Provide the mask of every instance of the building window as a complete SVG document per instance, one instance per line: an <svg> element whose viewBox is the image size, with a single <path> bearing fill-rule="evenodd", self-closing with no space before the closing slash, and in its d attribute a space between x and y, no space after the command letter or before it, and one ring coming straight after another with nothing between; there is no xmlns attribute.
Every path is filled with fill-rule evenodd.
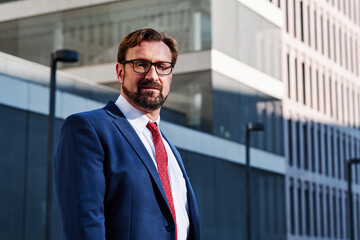
<svg viewBox="0 0 360 240"><path fill-rule="evenodd" d="M341 145L340 132L338 129L337 134L337 158L338 162L337 166L338 170L338 179L341 179L342 178L342 174L341 167L342 169L341 158L342 160L341 155Z"/></svg>
<svg viewBox="0 0 360 240"><path fill-rule="evenodd" d="M324 149L325 147L324 151L325 173L328 177L329 175L329 166L328 149L328 135L327 130L328 132L327 126L324 126Z"/></svg>
<svg viewBox="0 0 360 240"><path fill-rule="evenodd" d="M341 118L343 123L345 123L344 119L345 113L344 114L345 108L345 102L343 96L344 87L342 83L340 83L340 105L342 109L342 113Z"/></svg>
<svg viewBox="0 0 360 240"><path fill-rule="evenodd" d="M320 24L321 30L320 28L321 38L321 44L322 54L324 54L324 28L323 24L324 25L323 21L323 17L324 16L320 15Z"/></svg>
<svg viewBox="0 0 360 240"><path fill-rule="evenodd" d="M303 97L302 95L303 98L303 104L306 105L306 77L305 68L305 64L306 63L302 62L302 88L303 92L302 90L303 94L302 93Z"/></svg>
<svg viewBox="0 0 360 240"><path fill-rule="evenodd" d="M296 151L297 161L297 167L300 168L301 168L301 144L300 146L301 142L300 129L300 121L296 121L296 149L297 153Z"/></svg>
<svg viewBox="0 0 360 240"><path fill-rule="evenodd" d="M330 111L330 116L333 117L333 99L332 84L332 79L330 76L329 81L329 97L330 103L329 101Z"/></svg>
<svg viewBox="0 0 360 240"><path fill-rule="evenodd" d="M317 203L317 199L316 186L314 183L313 188L312 196L313 206L313 224L314 236L317 237L318 235L318 219L317 214L318 216L317 208L318 210Z"/></svg>
<svg viewBox="0 0 360 240"><path fill-rule="evenodd" d="M355 65L356 75L359 76L359 64L358 57L359 57L357 53L358 53L358 42L359 41L355 40L355 54L356 52L355 57Z"/></svg>
<svg viewBox="0 0 360 240"><path fill-rule="evenodd" d="M318 137L317 141L318 139L318 144L317 148L318 146L317 152L318 150L318 170L319 174L322 174L322 156L321 151L322 153L322 147L321 142L322 144L321 133L321 124L318 124L318 131L317 129L318 136L316 137Z"/></svg>
<svg viewBox="0 0 360 240"><path fill-rule="evenodd" d="M358 142L356 138L356 137L353 139L354 143L354 157L357 158L358 158ZM359 183L359 170L358 172L359 168L358 165L356 165L354 166L355 170L355 182L358 183Z"/></svg>
<svg viewBox="0 0 360 240"><path fill-rule="evenodd" d="M297 13L296 8L296 0L293 0L293 13L294 27L294 34L293 32L295 39L297 34L296 33L296 23L297 25L296 18L296 11Z"/></svg>
<svg viewBox="0 0 360 240"><path fill-rule="evenodd" d="M291 232L294 236L295 232L295 215L294 198L294 187L293 185L294 183L292 178L290 178L289 190L290 210L290 224Z"/></svg>
<svg viewBox="0 0 360 240"><path fill-rule="evenodd" d="M347 108L347 123L350 127L351 120L350 113L350 92L349 87L346 87L346 92L347 104L346 102Z"/></svg>
<svg viewBox="0 0 360 240"><path fill-rule="evenodd" d="M358 117L360 122L360 91L358 88L358 92L357 96L358 100L357 99L358 107ZM359 123L360 124L358 121L358 126L356 127L360 127Z"/></svg>
<svg viewBox="0 0 360 240"><path fill-rule="evenodd" d="M316 71L316 86L317 102L317 108L319 112L320 110L320 88L319 84L320 86L319 79L319 73L317 69Z"/></svg>
<svg viewBox="0 0 360 240"><path fill-rule="evenodd" d="M339 225L340 223L339 230L339 237L342 238L344 237L344 233L343 224L344 226L343 219L343 199L341 189L339 192Z"/></svg>
<svg viewBox="0 0 360 240"><path fill-rule="evenodd" d="M330 41L331 37L330 39L330 23L328 18L327 21L327 37L328 53L328 58L330 59L331 56L330 55L331 50Z"/></svg>
<svg viewBox="0 0 360 240"><path fill-rule="evenodd" d="M337 55L336 51L337 47L336 42L336 27L334 23L333 26L333 49L334 53L333 54L335 63L336 61L337 63Z"/></svg>
<svg viewBox="0 0 360 240"><path fill-rule="evenodd" d="M288 139L289 145L288 143L289 157L288 155L289 159L289 165L292 166L293 164L293 145L292 138L293 140L292 127L292 120L290 119L287 120L288 124Z"/></svg>
<svg viewBox="0 0 360 240"><path fill-rule="evenodd" d="M320 233L322 237L325 237L324 214L323 194L323 190L321 185L319 191L319 205L320 211L319 215L321 216L319 216L320 222Z"/></svg>
<svg viewBox="0 0 360 240"><path fill-rule="evenodd" d="M339 121L340 117L339 119L339 111L338 96L338 83L339 82L335 81L335 115L337 120Z"/></svg>
<svg viewBox="0 0 360 240"><path fill-rule="evenodd" d="M360 222L360 211L359 198L359 194L356 194L356 208L355 206L356 210L356 213L355 213L358 225ZM359 238L360 232L359 228L355 228L357 229L357 234Z"/></svg>
<svg viewBox="0 0 360 240"><path fill-rule="evenodd" d="M347 34L345 31L344 36L344 42L345 50L344 48L345 56L345 68L349 70L348 59L348 53L347 38Z"/></svg>
<svg viewBox="0 0 360 240"><path fill-rule="evenodd" d="M286 30L289 34L289 16L288 11L289 13L288 5L288 1L285 1L286 15Z"/></svg>
<svg viewBox="0 0 360 240"><path fill-rule="evenodd" d="M296 57L294 62L295 72L295 98L297 103L299 101L298 96L298 71L297 66L298 68L297 64L298 66L297 62L297 58Z"/></svg>
<svg viewBox="0 0 360 240"><path fill-rule="evenodd" d="M301 41L304 42L304 23L303 25L304 21L303 14L304 14L303 7L303 3L304 2L300 1L300 27Z"/></svg>
<svg viewBox="0 0 360 240"><path fill-rule="evenodd" d="M299 179L298 184L297 192L298 198L298 223L299 235L303 235L303 223L302 206L302 189L301 182Z"/></svg>
<svg viewBox="0 0 360 240"><path fill-rule="evenodd" d="M317 35L317 14L315 9L314 11L314 24L315 32L314 30L315 44L315 49L318 50Z"/></svg>
<svg viewBox="0 0 360 240"><path fill-rule="evenodd" d="M347 150L346 136L347 135L343 134L343 171L345 181L347 178L347 167L346 165L347 157L346 148Z"/></svg>
<svg viewBox="0 0 360 240"><path fill-rule="evenodd" d="M342 32L340 26L339 28L339 51L340 65L343 66L343 56L342 51L343 53L342 48Z"/></svg>
<svg viewBox="0 0 360 240"><path fill-rule="evenodd" d="M304 142L303 140L304 154L304 167L307 171L309 169L308 152L308 137L307 126L307 122L305 122L303 126L303 136Z"/></svg>
<svg viewBox="0 0 360 240"><path fill-rule="evenodd" d="M352 127L354 127L355 129L356 125L356 120L355 111L356 113L355 104L355 93L353 89L351 91L351 97L352 113L351 111L352 115L352 121L353 119L352 123L353 121Z"/></svg>
<svg viewBox="0 0 360 240"><path fill-rule="evenodd" d="M327 219L327 235L330 239L331 237L331 218L332 220L331 213L330 196L329 186L328 188L327 186L326 191L326 203Z"/></svg>
<svg viewBox="0 0 360 240"><path fill-rule="evenodd" d="M315 140L316 138L314 128L314 124L312 121L311 126L311 159L312 171L314 172L316 171L315 162L316 164L315 157L315 145L316 141Z"/></svg>
<svg viewBox="0 0 360 240"><path fill-rule="evenodd" d="M346 238L349 238L349 234L350 236L349 231L350 233L348 216L348 211L345 210L348 209L349 209L349 206L348 193L349 192L345 191L345 209L344 208L345 216L346 216L345 219L345 227L346 225L345 232Z"/></svg>
<svg viewBox="0 0 360 240"><path fill-rule="evenodd" d="M350 37L350 68L352 73L354 73L354 67L353 63L354 65L353 56L353 40L351 35Z"/></svg>
<svg viewBox="0 0 360 240"><path fill-rule="evenodd" d="M304 204L305 212L305 234L308 236L310 236L310 223L311 225L310 216L310 202L309 187L309 183L307 182L305 182L305 190L304 194L305 200Z"/></svg>
<svg viewBox="0 0 360 240"><path fill-rule="evenodd" d="M323 91L323 98L324 106L323 104L324 108L324 114L326 114L327 113L326 108L327 107L326 104L327 100L326 97L327 93L326 95L327 91L326 84L325 74L323 73L322 77L323 81L323 87L322 85Z"/></svg>
<svg viewBox="0 0 360 240"><path fill-rule="evenodd" d="M307 30L308 34L308 45L311 46L311 34L312 36L311 31L311 24L310 20L311 22L310 15L310 7L308 4L307 9L307 14L308 24L307 28L308 26L308 32Z"/></svg>
<svg viewBox="0 0 360 240"><path fill-rule="evenodd" d="M290 56L288 52L287 57L287 74L288 90L288 97L290 100L291 96L291 84L290 69Z"/></svg>
<svg viewBox="0 0 360 240"><path fill-rule="evenodd" d="M309 83L310 91L309 95L310 99L309 98L310 103L310 107L313 108L313 90L312 75L312 69L310 65L309 68Z"/></svg>
<svg viewBox="0 0 360 240"><path fill-rule="evenodd" d="M336 190L337 189L333 188L333 204L332 202L333 209L332 207L333 211L333 224L334 234L334 238L337 238L338 237L338 233L337 228L338 228L337 223L337 218L338 220L337 213L337 203Z"/></svg>
<svg viewBox="0 0 360 240"><path fill-rule="evenodd" d="M331 150L331 163L332 177L336 178L335 177L335 163L336 159L335 152L335 148L334 131L332 127L330 130L330 134Z"/></svg>

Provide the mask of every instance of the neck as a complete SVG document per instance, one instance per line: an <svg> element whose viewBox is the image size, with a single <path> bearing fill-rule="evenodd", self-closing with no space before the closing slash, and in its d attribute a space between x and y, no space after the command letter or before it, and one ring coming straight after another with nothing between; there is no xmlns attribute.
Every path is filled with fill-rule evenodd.
<svg viewBox="0 0 360 240"><path fill-rule="evenodd" d="M129 103L135 108L147 116L150 120L155 121L159 119L161 107L152 111L145 109L139 106L134 103L124 94L121 95L127 100L128 104Z"/></svg>
<svg viewBox="0 0 360 240"><path fill-rule="evenodd" d="M155 121L159 119L160 113L160 108L156 110L151 112L144 112L142 111L150 120Z"/></svg>

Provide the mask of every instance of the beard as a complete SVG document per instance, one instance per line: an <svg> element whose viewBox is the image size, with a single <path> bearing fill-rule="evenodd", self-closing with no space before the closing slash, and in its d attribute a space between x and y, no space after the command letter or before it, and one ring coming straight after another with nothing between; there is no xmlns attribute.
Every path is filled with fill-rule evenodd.
<svg viewBox="0 0 360 240"><path fill-rule="evenodd" d="M153 111L162 107L167 98L167 95L165 98L162 92L163 88L164 87L160 84L153 81L144 79L144 80L140 81L138 84L137 92L132 92L124 85L126 84L122 84L122 88L123 94L127 96L132 103L141 108L148 111ZM143 87L144 88L149 88L147 87L154 88L155 88L159 90L159 91L158 95L156 92L152 91L141 91ZM124 81L125 79L125 74L124 76Z"/></svg>

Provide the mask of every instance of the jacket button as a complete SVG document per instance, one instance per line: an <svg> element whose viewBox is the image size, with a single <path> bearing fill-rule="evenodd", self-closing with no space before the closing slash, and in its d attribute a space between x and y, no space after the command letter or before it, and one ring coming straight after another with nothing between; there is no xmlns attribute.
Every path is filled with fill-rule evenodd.
<svg viewBox="0 0 360 240"><path fill-rule="evenodd" d="M168 225L167 227L166 225L166 230L169 232L173 232L175 230L175 226L173 225Z"/></svg>

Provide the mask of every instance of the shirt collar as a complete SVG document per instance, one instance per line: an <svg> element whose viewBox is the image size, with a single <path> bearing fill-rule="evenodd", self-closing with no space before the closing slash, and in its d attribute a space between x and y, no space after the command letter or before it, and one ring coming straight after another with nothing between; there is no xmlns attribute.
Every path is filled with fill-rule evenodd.
<svg viewBox="0 0 360 240"><path fill-rule="evenodd" d="M146 126L149 121L154 122L159 126L160 120L160 116L156 121L152 121L143 113L130 104L122 95L120 95L115 103L116 105L128 120L138 133L142 133L143 131L147 129Z"/></svg>

